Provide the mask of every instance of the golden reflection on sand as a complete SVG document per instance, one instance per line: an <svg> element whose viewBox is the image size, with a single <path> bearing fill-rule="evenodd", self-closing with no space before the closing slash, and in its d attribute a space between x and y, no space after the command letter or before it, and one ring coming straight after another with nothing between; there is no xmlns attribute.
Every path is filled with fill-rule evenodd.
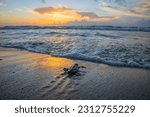
<svg viewBox="0 0 150 117"><path fill-rule="evenodd" d="M32 63L32 67L39 67L43 69L47 70L52 74L60 74L60 72L63 72L63 68L67 68L76 63L72 60L67 59L65 58L61 58L53 57L48 55L44 55L44 56L41 54L42 57L39 58L39 55L36 57L36 56L35 54L33 58L37 58L38 58L37 60L33 59L36 60Z"/></svg>
<svg viewBox="0 0 150 117"><path fill-rule="evenodd" d="M68 67L73 64L74 64L74 61L68 59L62 58L48 57L43 59L45 60L44 61L41 61L42 65L46 67L53 67L51 68L58 67Z"/></svg>
<svg viewBox="0 0 150 117"><path fill-rule="evenodd" d="M49 78L46 80L48 81L44 83L41 90L42 94L41 96L43 97L52 96L52 98L54 94L61 95L67 95L71 92L74 92L76 87L75 83L78 83L78 79L76 82L73 78L72 80L68 75L62 75L63 69L64 68L68 68L74 64L75 64L75 61L64 58L61 58L53 57L49 55L37 54L37 57L35 53L31 58L38 58L33 60L35 61L29 63L33 63L32 64L33 69L42 69L38 71L39 76L40 75L44 74L48 72L49 74L44 78ZM76 77L75 75L74 77ZM42 72L43 71L45 72Z"/></svg>

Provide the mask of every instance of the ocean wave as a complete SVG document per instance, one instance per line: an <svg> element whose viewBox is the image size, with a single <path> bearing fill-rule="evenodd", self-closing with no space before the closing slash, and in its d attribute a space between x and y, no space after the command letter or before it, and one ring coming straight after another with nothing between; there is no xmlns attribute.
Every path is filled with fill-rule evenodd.
<svg viewBox="0 0 150 117"><path fill-rule="evenodd" d="M18 30L35 29L60 29L67 30L71 29L72 31L72 29L77 30L112 30L116 31L114 30L119 31L139 31L150 32L150 27L129 27L113 26L2 26L1 25L0 30L7 30L11 29L10 30L14 29L15 31L15 29Z"/></svg>
<svg viewBox="0 0 150 117"><path fill-rule="evenodd" d="M128 50L128 48L126 47L121 47L123 46L117 47L113 46L113 47L102 49L100 52L100 49L96 50L94 50L95 48L92 44L89 49L84 46L82 47L76 47L70 48L58 47L61 45L56 46L51 43L37 42L25 42L23 43L19 43L13 44L15 43L0 44L0 47L4 47L15 48L23 49L34 52L40 53L47 54L58 57L63 57L71 59L83 60L88 61L99 63L101 63L113 66L126 67L134 67L139 68L150 69L150 59L147 58L147 60L145 59L141 59L137 57L135 59L135 55L131 55L134 53L130 53L132 54L126 53L132 49ZM149 53L148 49L146 54L150 55L150 51ZM91 47L93 46L93 48ZM90 50L91 48L92 50Z"/></svg>
<svg viewBox="0 0 150 117"><path fill-rule="evenodd" d="M134 67L141 68L150 69L150 49L149 32L145 32L141 31L137 32L129 31L125 31L119 32L121 31L103 30L93 30L94 28L100 28L102 27L88 27L93 29L91 30L75 30L74 28L89 28L87 27L68 27L67 28L73 28L72 30L66 30L66 28L67 27L58 27L57 28L57 29L40 29L41 28L49 28L47 27L32 27L26 26L24 27L8 27L4 30L0 30L0 47L19 48L24 49L30 51L47 54L60 57L64 57L72 59L77 59L95 62L100 63L102 63L114 66ZM19 28L16 30L9 30L12 28ZM115 27L104 27L110 29ZM22 30L22 28L28 29L28 30ZM58 29L59 28L65 28L64 30L62 29ZM29 29L27 28L36 28L34 29ZM7 28L9 28L10 29L6 30ZM37 29L41 30L35 30Z"/></svg>
<svg viewBox="0 0 150 117"><path fill-rule="evenodd" d="M84 60L93 62L105 64L113 66L124 67L132 67L141 68L150 69L150 64L148 63L142 64L138 64L140 63L133 61L135 60L130 60L125 62L121 61L110 60L106 60L106 59L95 56L88 56L83 54L77 53L71 53L73 54L68 54L61 56L58 57L64 57L74 59L80 60Z"/></svg>

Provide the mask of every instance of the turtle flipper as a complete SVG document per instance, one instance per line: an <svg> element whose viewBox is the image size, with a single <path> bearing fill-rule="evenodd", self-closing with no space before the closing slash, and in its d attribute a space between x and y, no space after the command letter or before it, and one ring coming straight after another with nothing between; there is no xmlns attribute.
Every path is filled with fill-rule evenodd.
<svg viewBox="0 0 150 117"><path fill-rule="evenodd" d="M87 68L84 66L78 66L81 68Z"/></svg>
<svg viewBox="0 0 150 117"><path fill-rule="evenodd" d="M67 68L62 69L66 72L67 70L68 72L68 68Z"/></svg>

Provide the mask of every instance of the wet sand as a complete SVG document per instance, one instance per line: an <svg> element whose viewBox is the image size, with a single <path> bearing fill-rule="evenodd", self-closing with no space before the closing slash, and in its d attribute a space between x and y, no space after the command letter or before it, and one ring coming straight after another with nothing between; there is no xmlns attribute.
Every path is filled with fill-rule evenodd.
<svg viewBox="0 0 150 117"><path fill-rule="evenodd" d="M49 55L35 53L17 49L7 48L0 48L0 99L11 99L15 100L26 99L56 99L54 100L61 99L87 99L91 100L98 99L102 100L107 99L111 99L115 100L117 99L122 100L126 99L130 100L135 99L133 100L142 99L150 99L150 70L135 68L120 67L116 67L84 61L65 59L67 58L59 58L53 57ZM76 75L70 76L61 74L65 66L67 68L76 63L82 66L84 66L87 68L80 69L80 73Z"/></svg>

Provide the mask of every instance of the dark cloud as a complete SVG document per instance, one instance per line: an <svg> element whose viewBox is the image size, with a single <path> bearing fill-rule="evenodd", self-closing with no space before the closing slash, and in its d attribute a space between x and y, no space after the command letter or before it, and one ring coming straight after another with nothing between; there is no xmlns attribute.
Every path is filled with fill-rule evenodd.
<svg viewBox="0 0 150 117"><path fill-rule="evenodd" d="M127 4L126 0L115 0L114 2L118 4L119 5L126 6Z"/></svg>
<svg viewBox="0 0 150 117"><path fill-rule="evenodd" d="M43 3L46 3L46 0L39 0Z"/></svg>
<svg viewBox="0 0 150 117"><path fill-rule="evenodd" d="M83 17L87 17L93 19L91 18L96 19L101 19L106 18L104 19L108 18L106 19L112 19L117 17L111 16L100 16L92 12L76 12L78 13Z"/></svg>
<svg viewBox="0 0 150 117"><path fill-rule="evenodd" d="M99 6L100 6L99 8L103 10L109 14L121 16L128 16L132 17L133 16L137 17L150 18L150 4L149 0L131 0L133 1L125 0L95 0L99 2Z"/></svg>
<svg viewBox="0 0 150 117"><path fill-rule="evenodd" d="M96 2L103 3L107 3L104 5L111 4L108 6L112 5L113 6L115 4L123 6L126 6L127 5L127 1L125 0L93 0Z"/></svg>
<svg viewBox="0 0 150 117"><path fill-rule="evenodd" d="M142 14L145 15L150 16L150 2L147 0L143 2L137 6L129 9L130 12L138 14Z"/></svg>
<svg viewBox="0 0 150 117"><path fill-rule="evenodd" d="M87 16L91 18L98 18L100 17L96 14L92 12L76 12L83 16Z"/></svg>
<svg viewBox="0 0 150 117"><path fill-rule="evenodd" d="M0 0L0 7L2 7L6 6L6 4Z"/></svg>

